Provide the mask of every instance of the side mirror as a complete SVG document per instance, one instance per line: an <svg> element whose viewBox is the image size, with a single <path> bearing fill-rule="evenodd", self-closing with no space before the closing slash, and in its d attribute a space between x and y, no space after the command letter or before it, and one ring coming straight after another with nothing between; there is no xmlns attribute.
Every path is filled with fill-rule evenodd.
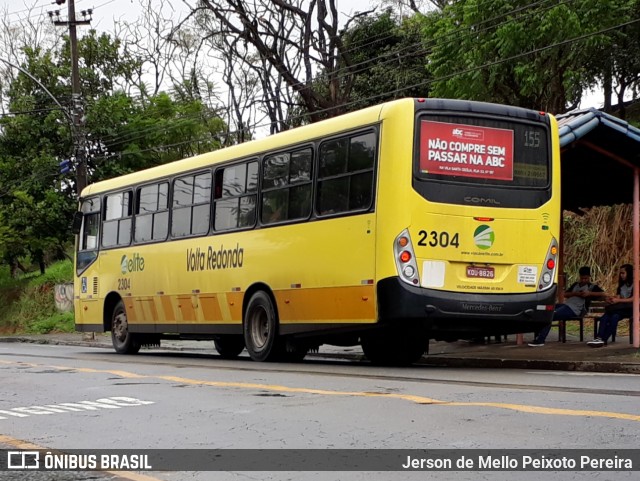
<svg viewBox="0 0 640 481"><path fill-rule="evenodd" d="M73 214L75 215L74 216L72 226L72 233L76 235L80 233L82 225L84 215L82 212L78 211Z"/></svg>

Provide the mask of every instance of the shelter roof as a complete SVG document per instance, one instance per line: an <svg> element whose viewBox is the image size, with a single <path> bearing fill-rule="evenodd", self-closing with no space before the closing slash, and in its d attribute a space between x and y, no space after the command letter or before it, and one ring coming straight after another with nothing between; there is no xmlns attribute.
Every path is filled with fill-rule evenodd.
<svg viewBox="0 0 640 481"><path fill-rule="evenodd" d="M633 202L633 168L640 168L640 130L625 121L593 108L565 113L557 116L560 132L561 161L562 171L562 209L577 211L581 208L599 205L609 205Z"/></svg>

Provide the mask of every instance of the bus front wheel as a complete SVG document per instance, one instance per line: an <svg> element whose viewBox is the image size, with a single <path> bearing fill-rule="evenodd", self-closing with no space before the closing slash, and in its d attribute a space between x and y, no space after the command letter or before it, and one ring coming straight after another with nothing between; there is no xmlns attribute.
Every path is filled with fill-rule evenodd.
<svg viewBox="0 0 640 481"><path fill-rule="evenodd" d="M276 360L279 354L278 323L277 315L271 299L269 295L263 291L258 291L252 295L246 308L243 329L246 348L252 360L257 361L272 361Z"/></svg>
<svg viewBox="0 0 640 481"><path fill-rule="evenodd" d="M111 333L113 347L118 354L134 354L138 352L141 346L141 345L133 334L129 332L126 311L124 303L121 299L115 307L112 314Z"/></svg>
<svg viewBox="0 0 640 481"><path fill-rule="evenodd" d="M228 335L230 336L222 336L214 340L215 347L220 356L224 359L234 359L244 350L245 346L242 336Z"/></svg>

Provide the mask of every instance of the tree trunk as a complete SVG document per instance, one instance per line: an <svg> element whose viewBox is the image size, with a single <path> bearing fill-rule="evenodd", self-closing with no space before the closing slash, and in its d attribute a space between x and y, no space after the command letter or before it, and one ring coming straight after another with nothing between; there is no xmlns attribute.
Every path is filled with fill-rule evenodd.
<svg viewBox="0 0 640 481"><path fill-rule="evenodd" d="M613 93L611 69L607 68L603 80L604 104L604 112L608 113L612 113L612 109L611 98Z"/></svg>

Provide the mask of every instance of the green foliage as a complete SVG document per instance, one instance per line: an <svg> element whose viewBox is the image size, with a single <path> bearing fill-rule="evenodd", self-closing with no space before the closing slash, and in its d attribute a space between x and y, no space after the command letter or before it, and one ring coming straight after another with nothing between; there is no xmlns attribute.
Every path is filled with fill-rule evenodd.
<svg viewBox="0 0 640 481"><path fill-rule="evenodd" d="M74 241L70 229L73 213L77 205L74 171L61 175L59 164L64 159L75 160L70 113L60 109L58 104L71 105L69 40L57 50L43 50L24 46L21 67L28 75L21 71L6 82L0 80L0 94L7 103L9 111L16 114L0 117L0 261L15 266L19 258L27 256L40 261L44 267L48 259L61 259L65 250ZM112 177L219 148L219 136L226 128L218 116L199 100L185 94L186 89L178 89L179 95L160 93L152 97L136 97L129 93L134 86L131 79L139 71L142 61L123 49L120 39L91 31L80 39L78 46L81 83L88 154L88 172L92 182Z"/></svg>
<svg viewBox="0 0 640 481"><path fill-rule="evenodd" d="M73 313L59 313L55 307L54 284L72 282L73 278L73 265L70 260L54 263L43 276L33 272L18 279L11 278L7 268L0 269L0 305L4 306L0 311L0 333L27 333L74 332L74 318Z"/></svg>
<svg viewBox="0 0 640 481"><path fill-rule="evenodd" d="M53 332L75 332L74 316L73 313L56 313L46 318L27 323L25 327L25 333L40 334L45 334Z"/></svg>
<svg viewBox="0 0 640 481"><path fill-rule="evenodd" d="M389 10L380 14L360 17L342 36L343 42L349 53L352 69L356 73L352 89L350 110L354 110L386 101L407 96L423 97L428 95L428 84L429 75L425 67L426 52L422 47L421 25L413 20L402 21L392 15Z"/></svg>
<svg viewBox="0 0 640 481"><path fill-rule="evenodd" d="M52 285L73 282L74 274L73 262L69 260L65 260L63 261L56 262L49 266L45 274L43 275L37 274L33 274L27 278L28 285L29 287L36 288L41 285Z"/></svg>
<svg viewBox="0 0 640 481"><path fill-rule="evenodd" d="M119 91L111 95L106 95L96 99L95 104L88 107L87 124L92 133L92 152L90 166L93 173L92 180L96 181L135 171L220 148L219 138L225 127L223 122L216 116L207 110L199 100L189 99L175 99L165 93L161 93L144 102L132 98Z"/></svg>
<svg viewBox="0 0 640 481"><path fill-rule="evenodd" d="M381 13L376 13L360 16L342 33L340 39L343 44L345 53L341 60L338 78L341 86L348 95L343 113L347 111L353 111L390 100L410 96L425 97L429 94L428 86L430 75L425 66L427 61L427 51L423 46L422 24L414 18L403 20L395 16L390 9ZM322 96L329 97L330 86L326 72L320 72L315 78L312 88ZM289 112L292 126L297 126L307 123L311 117L300 109L292 108ZM335 115L338 110L334 109L323 115L329 117ZM321 113L313 112L316 118L321 117Z"/></svg>
<svg viewBox="0 0 640 481"><path fill-rule="evenodd" d="M586 0L582 2L530 2L522 0L462 0L451 3L440 12L434 12L423 19L424 31L432 46L428 67L436 80L433 85L434 96L481 100L508 104L560 113L577 104L585 87L594 85L599 76L594 70L587 72L584 67L596 55L603 56L602 48L617 36L616 30L598 35L594 34L607 27L617 25L629 19L626 0ZM583 36L584 40L566 42Z"/></svg>

